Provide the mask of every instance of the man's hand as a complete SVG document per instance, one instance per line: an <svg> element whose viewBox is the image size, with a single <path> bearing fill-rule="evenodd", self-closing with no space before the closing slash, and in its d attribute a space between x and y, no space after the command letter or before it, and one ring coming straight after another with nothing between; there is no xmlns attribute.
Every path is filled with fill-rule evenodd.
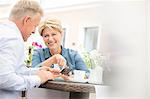
<svg viewBox="0 0 150 99"><path fill-rule="evenodd" d="M44 66L42 67L37 71L37 75L40 77L41 81L41 83L45 83L46 81L50 79L53 80L58 77L60 76L60 70L56 69L53 69L49 67Z"/></svg>

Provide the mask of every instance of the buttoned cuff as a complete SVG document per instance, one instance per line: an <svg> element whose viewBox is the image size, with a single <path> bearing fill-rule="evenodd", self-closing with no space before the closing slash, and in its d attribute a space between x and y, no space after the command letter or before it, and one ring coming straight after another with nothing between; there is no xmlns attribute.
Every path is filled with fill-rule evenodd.
<svg viewBox="0 0 150 99"><path fill-rule="evenodd" d="M42 82L39 76L35 75L31 77L34 77L34 83L35 81L34 87L39 87L40 86Z"/></svg>

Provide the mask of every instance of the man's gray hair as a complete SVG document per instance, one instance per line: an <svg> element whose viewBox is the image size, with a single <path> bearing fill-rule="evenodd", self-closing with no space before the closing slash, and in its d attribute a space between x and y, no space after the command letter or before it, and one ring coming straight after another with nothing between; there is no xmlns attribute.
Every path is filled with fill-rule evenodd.
<svg viewBox="0 0 150 99"><path fill-rule="evenodd" d="M41 7L38 2L37 2L33 0L19 0L13 7L10 13L9 17L10 19L14 18L17 19L21 19L23 16L30 15L31 17L38 13L42 16L43 16L43 11Z"/></svg>

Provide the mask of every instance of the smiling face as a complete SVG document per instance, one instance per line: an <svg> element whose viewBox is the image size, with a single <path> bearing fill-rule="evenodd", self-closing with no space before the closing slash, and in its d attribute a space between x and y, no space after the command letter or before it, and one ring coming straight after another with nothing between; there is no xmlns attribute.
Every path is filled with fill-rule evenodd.
<svg viewBox="0 0 150 99"><path fill-rule="evenodd" d="M39 14L37 14L32 17L28 16L24 17L23 21L23 25L22 26L21 31L24 41L27 41L28 38L31 34L35 32L36 28L38 25L41 19L41 15Z"/></svg>
<svg viewBox="0 0 150 99"><path fill-rule="evenodd" d="M62 33L60 33L57 29L51 28L46 27L43 31L42 34L43 39L47 47L52 50L57 50L61 47L61 43Z"/></svg>

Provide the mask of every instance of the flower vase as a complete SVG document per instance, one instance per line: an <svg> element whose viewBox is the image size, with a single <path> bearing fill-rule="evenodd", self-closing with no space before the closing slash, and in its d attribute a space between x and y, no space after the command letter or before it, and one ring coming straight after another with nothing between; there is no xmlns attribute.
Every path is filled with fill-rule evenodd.
<svg viewBox="0 0 150 99"><path fill-rule="evenodd" d="M99 66L94 67L96 68L90 70L89 83L100 84L102 84L103 80L102 81L103 73L103 68Z"/></svg>

